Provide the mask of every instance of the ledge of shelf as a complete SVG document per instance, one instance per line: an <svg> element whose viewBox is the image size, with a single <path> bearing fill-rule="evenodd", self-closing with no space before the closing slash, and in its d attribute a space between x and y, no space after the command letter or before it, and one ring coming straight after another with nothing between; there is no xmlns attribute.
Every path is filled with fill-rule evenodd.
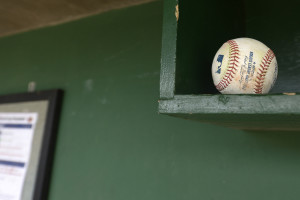
<svg viewBox="0 0 300 200"><path fill-rule="evenodd" d="M300 108L299 104L300 100L300 94L290 95L279 94L269 95L226 95L219 94L215 95L175 95L174 99L164 100L160 100L159 105L159 113L182 113L191 114L195 113L212 114L216 113L221 114L300 114Z"/></svg>
<svg viewBox="0 0 300 200"><path fill-rule="evenodd" d="M299 107L300 98L300 94L290 95L279 94L265 95L223 95L220 94L216 95L175 95L173 99L159 101L159 113L187 119L195 120L208 123L215 124L238 129L249 130L275 130L296 131L300 130L300 105Z"/></svg>

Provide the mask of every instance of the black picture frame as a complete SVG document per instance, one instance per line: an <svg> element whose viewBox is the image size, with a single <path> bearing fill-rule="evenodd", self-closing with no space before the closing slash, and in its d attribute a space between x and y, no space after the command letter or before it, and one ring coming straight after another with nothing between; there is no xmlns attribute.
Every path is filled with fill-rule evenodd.
<svg viewBox="0 0 300 200"><path fill-rule="evenodd" d="M27 102L48 101L47 106L46 119L45 117L43 136L41 142L41 146L40 150L39 155L38 165L35 178L35 183L32 187L34 191L32 191L32 195L34 200L44 200L48 199L48 193L51 175L51 170L54 156L55 144L56 139L58 130L59 119L61 108L63 95L63 91L60 89L56 89L54 90L50 90L33 92L0 96L0 105L5 104L11 104L18 103Z"/></svg>

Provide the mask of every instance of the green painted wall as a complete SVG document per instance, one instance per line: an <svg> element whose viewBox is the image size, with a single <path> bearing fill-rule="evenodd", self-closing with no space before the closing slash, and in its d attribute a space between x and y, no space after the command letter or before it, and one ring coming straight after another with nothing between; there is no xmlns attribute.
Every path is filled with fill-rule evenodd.
<svg viewBox="0 0 300 200"><path fill-rule="evenodd" d="M170 117L157 114L157 102L159 94L159 82L162 12L162 1L148 4L106 13L63 25L47 28L0 39L0 54L1 78L0 93L5 94L26 91L28 82L36 81L38 90L57 88L64 89L65 95L57 144L49 200L96 200L190 200L194 199L217 200L265 200L300 199L300 134L279 132L259 133L244 132Z"/></svg>

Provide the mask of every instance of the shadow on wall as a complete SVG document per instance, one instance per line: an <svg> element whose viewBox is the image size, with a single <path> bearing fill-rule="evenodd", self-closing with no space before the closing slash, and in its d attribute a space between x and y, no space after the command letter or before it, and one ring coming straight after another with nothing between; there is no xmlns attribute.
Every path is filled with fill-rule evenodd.
<svg viewBox="0 0 300 200"><path fill-rule="evenodd" d="M298 131L245 131L246 134L251 138L256 140L258 146L268 148L279 149L282 151L290 151L294 154L296 152L300 152L300 132Z"/></svg>

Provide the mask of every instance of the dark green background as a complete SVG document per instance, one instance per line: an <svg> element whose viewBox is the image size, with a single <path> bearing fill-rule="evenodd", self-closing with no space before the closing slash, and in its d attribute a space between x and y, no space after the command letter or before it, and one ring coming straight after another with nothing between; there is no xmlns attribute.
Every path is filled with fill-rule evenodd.
<svg viewBox="0 0 300 200"><path fill-rule="evenodd" d="M47 28L0 39L0 52L1 78L0 93L6 94L26 91L28 82L36 81L38 90L64 88L65 94L53 169L49 199L54 200L93 200L97 199L104 200L190 200L194 199L217 200L265 200L300 199L300 134L283 132L245 132L158 115L157 110L158 103L162 16L162 1L110 12L54 27Z"/></svg>

